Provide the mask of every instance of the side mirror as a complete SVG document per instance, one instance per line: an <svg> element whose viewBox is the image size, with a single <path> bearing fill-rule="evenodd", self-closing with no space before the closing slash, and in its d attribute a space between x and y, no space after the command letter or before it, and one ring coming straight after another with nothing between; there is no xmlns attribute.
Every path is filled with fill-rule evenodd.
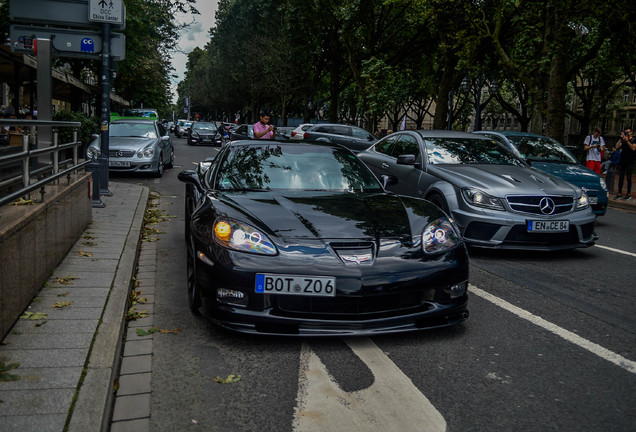
<svg viewBox="0 0 636 432"><path fill-rule="evenodd" d="M161 139L164 141L169 141L170 139L169 135L164 135L166 136L162 136Z"/></svg>
<svg viewBox="0 0 636 432"><path fill-rule="evenodd" d="M397 164L400 165L415 165L416 159L415 155L411 154L402 154L397 157Z"/></svg>
<svg viewBox="0 0 636 432"><path fill-rule="evenodd" d="M204 193L204 189L199 176L196 171L189 170L181 171L178 175L178 180L182 182L194 185L200 193Z"/></svg>

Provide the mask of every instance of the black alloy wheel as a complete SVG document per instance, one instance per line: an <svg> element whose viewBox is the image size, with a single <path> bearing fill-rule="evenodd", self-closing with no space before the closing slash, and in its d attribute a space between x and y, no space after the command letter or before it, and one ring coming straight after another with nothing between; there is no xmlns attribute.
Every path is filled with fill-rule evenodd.
<svg viewBox="0 0 636 432"><path fill-rule="evenodd" d="M164 170L163 153L160 153L159 158L157 171L155 173L155 177L161 178L163 176Z"/></svg>

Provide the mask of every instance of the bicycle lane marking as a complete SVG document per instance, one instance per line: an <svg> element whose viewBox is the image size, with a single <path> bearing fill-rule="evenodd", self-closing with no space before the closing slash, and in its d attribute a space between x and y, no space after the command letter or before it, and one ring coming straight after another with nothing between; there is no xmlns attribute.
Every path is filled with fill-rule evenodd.
<svg viewBox="0 0 636 432"><path fill-rule="evenodd" d="M636 373L636 362L630 360L601 346L544 319L487 292L469 283L469 291L474 294L518 316L592 353L632 373Z"/></svg>
<svg viewBox="0 0 636 432"><path fill-rule="evenodd" d="M344 392L335 381L317 355L304 342L301 350L299 374L299 387L296 407L294 411L293 432L328 432L332 431L399 432L421 431L426 432L446 432L446 423L443 417L403 372L367 337L343 339L356 355L364 362L374 375L374 382L369 388L352 392Z"/></svg>

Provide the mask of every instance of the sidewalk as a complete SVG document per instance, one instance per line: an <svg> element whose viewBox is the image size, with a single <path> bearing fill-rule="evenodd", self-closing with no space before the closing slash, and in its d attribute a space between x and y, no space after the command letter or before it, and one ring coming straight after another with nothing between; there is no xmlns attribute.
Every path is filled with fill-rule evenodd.
<svg viewBox="0 0 636 432"><path fill-rule="evenodd" d="M143 219L149 194L148 187L110 182L109 187L113 197L103 197L106 207L93 209L92 221L67 256L53 272L48 282L31 304L28 311L45 313L47 317L37 320L19 319L0 345L0 361L7 363L20 363L19 367L9 372L20 377L18 381L0 382L0 432L11 431L91 431L108 430L113 400L113 383L118 371L130 284L135 271ZM56 302L61 308L51 308ZM65 307L62 302L73 302Z"/></svg>

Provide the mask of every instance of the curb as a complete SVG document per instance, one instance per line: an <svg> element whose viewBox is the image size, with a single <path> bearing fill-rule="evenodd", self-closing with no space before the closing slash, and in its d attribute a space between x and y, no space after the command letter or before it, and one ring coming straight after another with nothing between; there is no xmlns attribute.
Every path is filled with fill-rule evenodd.
<svg viewBox="0 0 636 432"><path fill-rule="evenodd" d="M85 375L76 394L76 401L70 418L68 432L107 431L109 428L113 396L113 385L119 369L123 335L125 327L125 313L132 279L134 275L137 262L137 256L140 244L145 212L149 196L149 188L143 187L126 240L113 281L110 293L92 344L85 370Z"/></svg>

